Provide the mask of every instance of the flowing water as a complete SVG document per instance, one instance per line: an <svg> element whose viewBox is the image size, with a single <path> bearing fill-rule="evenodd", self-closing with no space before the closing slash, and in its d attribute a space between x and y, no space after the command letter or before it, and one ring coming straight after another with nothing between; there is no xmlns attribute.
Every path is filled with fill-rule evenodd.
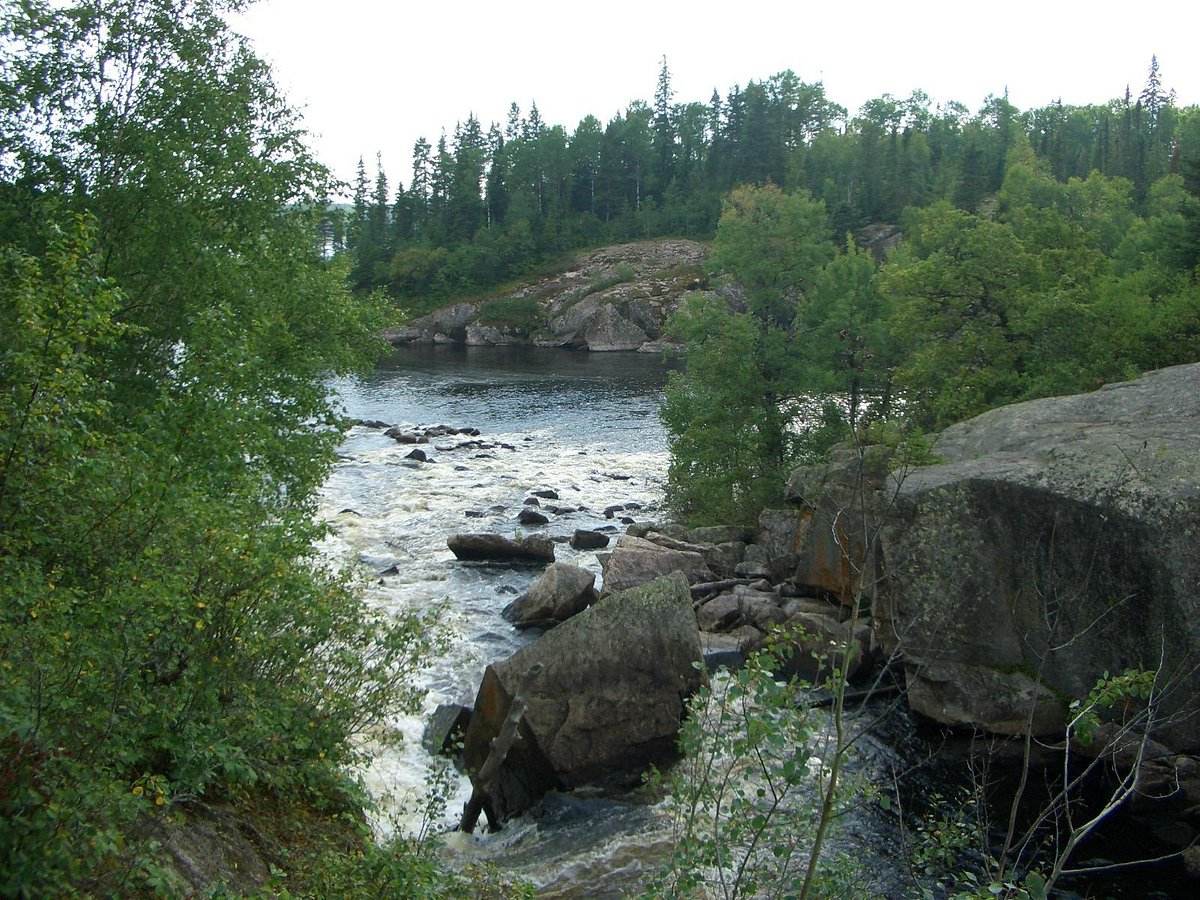
<svg viewBox="0 0 1200 900"><path fill-rule="evenodd" d="M405 739L400 747L380 745L363 777L382 803L381 832L397 827L413 833L422 827L421 807L434 761L420 746L425 722L441 702L471 703L486 664L510 654L528 639L501 618L501 610L536 578L537 569L458 563L446 546L448 536L462 531L493 531L512 536L530 532L515 520L534 491L554 490L559 498L540 501L551 522L536 529L565 540L576 528L624 530L620 516L651 522L660 517L667 452L658 413L668 369L654 355L572 353L554 350L417 346L394 353L370 376L335 383L348 416L414 428L443 424L480 429L480 437L446 436L422 447L432 461L406 459L412 448L384 435L382 429L356 425L346 436L340 459L323 490L321 513L335 529L323 548L331 558L365 569L369 602L394 614L440 606L451 637L448 652L427 661L415 680L428 692L420 713L390 723ZM538 885L542 896L602 898L632 895L668 850L667 829L659 808L617 799L551 795L537 811L510 822L500 834L447 835L451 865L487 860ZM880 704L851 712L850 727L868 730L853 764L859 777L890 785L890 771L903 771L922 758L948 776L948 789L936 780L916 781L912 795L952 789L962 780L917 737L910 716L882 714ZM910 897L896 821L869 804L843 820L837 849L852 854L874 882L861 896ZM469 781L454 775L447 809L433 827L452 827L470 792ZM556 556L600 573L595 553L574 551L563 540ZM606 518L606 508L630 507Z"/></svg>
<svg viewBox="0 0 1200 900"><path fill-rule="evenodd" d="M422 446L431 462L406 459L411 450L374 428L355 426L346 436L340 459L323 491L321 513L335 529L323 548L333 559L362 566L369 575L368 602L396 614L441 605L450 634L450 649L417 674L427 693L422 713L392 722L404 739L403 747L380 749L364 778L391 814L382 827L419 828L419 807L433 761L420 746L425 721L440 702L471 702L486 665L515 651L526 639L501 618L502 609L535 580L536 569L458 563L447 548L447 537L463 531L491 531L513 536L535 530L566 539L576 528L622 530L621 516L651 521L659 516L666 463L665 437L657 412L668 371L660 357L643 354L593 354L534 349L419 346L396 351L368 378L338 380L335 386L348 416L414 428L442 424L480 429L480 437L448 436ZM450 846L462 859L491 859L542 886L547 894L602 896L593 886L602 882L610 896L619 896L662 851L661 825L653 809L612 800L555 798L535 817L519 819L498 835L451 835ZM516 517L537 490L555 490L559 499L540 500L551 524L532 529L517 525ZM576 552L564 542L557 544L557 558L600 572L594 552ZM465 779L455 780L443 825L452 822L471 791ZM609 519L604 511L617 505L628 507Z"/></svg>

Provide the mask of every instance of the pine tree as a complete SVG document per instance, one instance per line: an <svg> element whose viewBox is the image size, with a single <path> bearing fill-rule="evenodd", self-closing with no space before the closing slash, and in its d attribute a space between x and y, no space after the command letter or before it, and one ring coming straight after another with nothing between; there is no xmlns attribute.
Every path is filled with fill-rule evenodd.
<svg viewBox="0 0 1200 900"><path fill-rule="evenodd" d="M676 129L673 121L671 101L674 95L666 56L663 55L654 100L653 141L655 161L654 182L654 195L660 198L670 184L674 176L676 147Z"/></svg>
<svg viewBox="0 0 1200 900"><path fill-rule="evenodd" d="M358 160L352 198L352 216L348 226L347 239L349 249L355 252L359 250L367 222L369 184L364 161L361 155Z"/></svg>
<svg viewBox="0 0 1200 900"><path fill-rule="evenodd" d="M486 150L483 133L477 118L472 114L462 126L456 128L453 156L453 171L448 187L447 210L447 238L453 242L468 242L482 225L485 212L481 193L486 157Z"/></svg>

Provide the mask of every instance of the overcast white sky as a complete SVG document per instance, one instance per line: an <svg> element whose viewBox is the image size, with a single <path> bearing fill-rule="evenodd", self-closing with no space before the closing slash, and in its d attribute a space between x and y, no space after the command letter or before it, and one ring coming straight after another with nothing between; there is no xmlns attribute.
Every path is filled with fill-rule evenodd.
<svg viewBox="0 0 1200 900"><path fill-rule="evenodd" d="M493 120L503 124L514 100L526 114L535 100L544 122L572 130L589 112L605 123L635 99L652 101L662 56L666 55L676 102L707 101L715 87L720 93L790 68L805 82L824 81L827 96L854 112L867 100L888 93L902 98L918 87L937 101L959 100L974 112L988 95L1004 93L1022 110L1060 99L1069 104L1103 102L1144 85L1152 54L1157 54L1164 87L1176 89L1181 105L1200 103L1200 1L1173 0L1164 3L1057 0L906 0L725 0L598 0L590 3L538 0L334 0L260 0L233 23L274 66L277 82L304 113L319 158L348 182L361 155L372 173L377 150L392 182L409 183L411 145L422 135L432 143L473 112L486 129Z"/></svg>

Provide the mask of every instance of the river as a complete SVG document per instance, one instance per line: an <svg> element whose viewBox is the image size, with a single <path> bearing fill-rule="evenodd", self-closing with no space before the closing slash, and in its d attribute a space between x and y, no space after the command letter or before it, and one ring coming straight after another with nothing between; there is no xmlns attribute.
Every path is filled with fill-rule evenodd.
<svg viewBox="0 0 1200 900"><path fill-rule="evenodd" d="M515 521L534 491L555 491L559 500L541 499L542 506L576 510L550 515L550 524L537 529L564 539L577 528L623 530L620 515L648 521L660 516L667 457L665 435L657 414L669 368L656 355L575 353L541 349L411 346L391 354L370 376L338 380L334 385L348 416L414 428L442 424L480 429L481 446L453 450L468 437L435 438L425 449L431 462L406 459L411 450L374 428L356 426L349 431L322 495L321 514L335 530L323 548L330 558L362 567L367 574L367 601L396 614L441 604L450 634L450 649L416 675L427 694L421 714L391 722L404 739L402 748L380 748L363 778L386 810L379 827L420 828L419 806L433 761L420 745L425 721L441 702L470 702L486 665L515 651L526 639L499 616L505 606L532 583L536 570L458 563L447 548L446 537L461 531L529 532ZM452 835L448 844L460 860L503 860L504 868L537 883L547 895L605 896L593 888L602 879L609 896L620 896L662 853L661 827L654 810L615 801L558 798L538 818L523 817L496 835ZM469 795L469 782L456 778L442 825L452 823ZM557 557L600 573L594 552L578 552L560 542ZM605 518L606 508L628 506L615 518Z"/></svg>
<svg viewBox="0 0 1200 900"><path fill-rule="evenodd" d="M665 434L657 415L669 368L655 355L574 353L557 350L412 346L393 353L370 375L333 384L348 416L414 428L442 424L480 429L479 444L463 447L466 436L435 438L425 449L432 461L408 460L412 447L398 443L378 428L355 426L347 434L337 463L323 490L320 513L334 528L323 549L330 559L363 569L368 602L394 614L440 606L450 637L448 652L428 661L414 678L427 691L422 711L388 723L404 743L378 745L362 777L381 804L378 829L417 831L434 759L420 747L425 723L440 703L471 703L486 664L510 654L528 640L500 617L504 606L533 582L535 569L458 563L447 548L446 537L461 531L529 532L515 520L535 491L555 491L558 500L541 499L551 523L538 529L561 539L557 558L601 572L594 552L576 552L564 542L576 528L622 530L621 516L647 522L660 518L667 459ZM656 808L614 799L551 796L539 811L510 822L500 834L449 834L445 840L452 866L485 861L536 884L542 897L627 897L662 859L668 847L665 825ZM859 775L883 783L923 758L941 777L915 783L914 796L940 788L951 795L965 779L965 765L941 759L936 747L918 738L908 715L883 715L879 707L851 713L868 731L856 756ZM869 896L908 896L903 850L894 819L862 807L843 824L839 845L878 879ZM433 825L436 830L452 826L470 793L469 781L454 775L445 811ZM1134 877L1105 882L1113 897L1146 897L1147 884ZM628 507L610 519L604 510L617 505ZM1172 896L1169 877L1154 886Z"/></svg>

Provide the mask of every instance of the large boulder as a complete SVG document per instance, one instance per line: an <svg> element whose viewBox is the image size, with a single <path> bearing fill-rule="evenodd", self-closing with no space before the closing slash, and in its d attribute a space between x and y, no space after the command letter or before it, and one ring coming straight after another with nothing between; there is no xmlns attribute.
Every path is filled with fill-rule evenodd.
<svg viewBox="0 0 1200 900"><path fill-rule="evenodd" d="M550 565L530 588L505 608L502 615L520 629L535 627L548 628L560 624L588 607L597 599L594 574L580 567L565 563L555 563Z"/></svg>
<svg viewBox="0 0 1200 900"><path fill-rule="evenodd" d="M1085 698L1099 676L1133 667L1160 671L1160 739L1180 750L1200 750L1200 720L1185 717L1200 689L1200 364L1161 370L1084 395L1032 401L991 411L946 430L933 445L939 464L913 470L895 481L896 496L881 540L885 587L876 604L877 631L885 650L902 655L913 708L940 721L1004 731L1023 730L1022 710L1042 733L1061 731L1066 710L1059 698Z"/></svg>
<svg viewBox="0 0 1200 900"><path fill-rule="evenodd" d="M570 546L577 550L594 550L606 548L610 542L610 537L602 532L584 529L576 529L570 539Z"/></svg>
<svg viewBox="0 0 1200 900"><path fill-rule="evenodd" d="M492 810L500 821L529 807L548 789L571 789L585 784L622 785L633 783L648 765L671 759L686 698L704 682L700 641L687 583L679 574L637 588L611 595L485 671L465 739L464 756L469 771L477 771L486 759L522 680L528 682L524 692L525 708L516 739L490 790Z"/></svg>
<svg viewBox="0 0 1200 900"><path fill-rule="evenodd" d="M682 572L689 583L713 581L714 575L699 549L679 549L665 546L656 542L626 534L618 536L614 549L611 553L598 555L602 568L604 594L613 593L643 584L676 571Z"/></svg>
<svg viewBox="0 0 1200 900"><path fill-rule="evenodd" d="M460 302L416 319L407 325L385 330L383 334L384 339L396 345L418 342L465 342L467 331L466 327L478 313L478 306L472 303Z"/></svg>
<svg viewBox="0 0 1200 900"><path fill-rule="evenodd" d="M589 350L602 352L636 350L649 339L648 335L640 328L621 315L612 304L604 304L588 322L582 334L584 343Z"/></svg>
<svg viewBox="0 0 1200 900"><path fill-rule="evenodd" d="M536 564L553 562L555 558L554 543L548 536L537 534L515 539L495 533L462 533L450 537L447 542L449 548L458 559L465 561L488 561Z"/></svg>

